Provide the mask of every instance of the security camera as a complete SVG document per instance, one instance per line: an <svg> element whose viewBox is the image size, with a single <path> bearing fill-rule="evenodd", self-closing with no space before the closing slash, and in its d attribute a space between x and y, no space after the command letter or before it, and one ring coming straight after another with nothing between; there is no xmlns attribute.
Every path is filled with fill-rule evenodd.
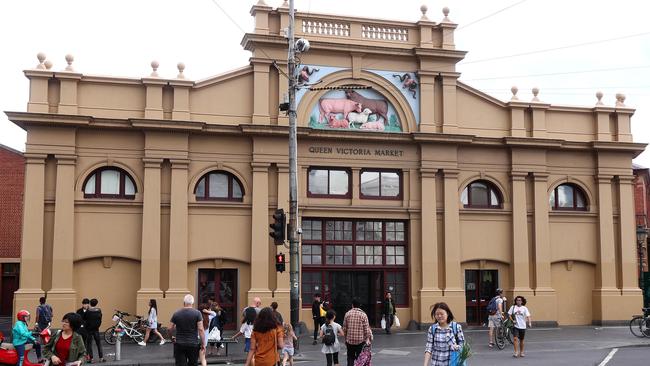
<svg viewBox="0 0 650 366"><path fill-rule="evenodd" d="M298 233L296 234L302 235L303 231L301 227L297 228L296 232Z"/></svg>
<svg viewBox="0 0 650 366"><path fill-rule="evenodd" d="M307 39L301 38L295 42L295 48L296 52L300 53L304 53L308 51L310 47L309 41Z"/></svg>

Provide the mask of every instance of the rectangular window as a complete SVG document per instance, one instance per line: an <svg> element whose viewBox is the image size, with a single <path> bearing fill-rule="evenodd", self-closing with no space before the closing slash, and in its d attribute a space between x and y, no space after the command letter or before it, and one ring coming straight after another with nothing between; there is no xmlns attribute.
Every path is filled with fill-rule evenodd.
<svg viewBox="0 0 650 366"><path fill-rule="evenodd" d="M385 222L386 234L386 241L397 241L402 242L405 240L405 236L404 223L402 222Z"/></svg>
<svg viewBox="0 0 650 366"><path fill-rule="evenodd" d="M381 199L401 199L401 172L399 171L362 170L360 174L360 198Z"/></svg>
<svg viewBox="0 0 650 366"><path fill-rule="evenodd" d="M322 241L322 221L318 220L303 220L301 224L303 232L302 235L302 239L308 241L306 240Z"/></svg>
<svg viewBox="0 0 650 366"><path fill-rule="evenodd" d="M352 241L352 221L327 221L325 229L326 240L343 241Z"/></svg>
<svg viewBox="0 0 650 366"><path fill-rule="evenodd" d="M303 271L301 281L302 286L301 287L302 298L303 306L307 304L307 305L311 306L314 299L313 298L315 292L322 293L322 277L321 272L313 272Z"/></svg>
<svg viewBox="0 0 650 366"><path fill-rule="evenodd" d="M353 265L352 249L352 245L326 245L326 264L347 265Z"/></svg>
<svg viewBox="0 0 650 366"><path fill-rule="evenodd" d="M308 196L313 197L323 197L346 198L350 196L350 175L348 171L344 169L311 168L310 168L308 172Z"/></svg>
<svg viewBox="0 0 650 366"><path fill-rule="evenodd" d="M383 265L383 260L382 245L366 246L358 245L360 246L356 246L356 265Z"/></svg>
<svg viewBox="0 0 650 366"><path fill-rule="evenodd" d="M382 222L378 221L368 221L364 222L356 222L356 239L359 241L382 241Z"/></svg>
<svg viewBox="0 0 650 366"><path fill-rule="evenodd" d="M308 245L302 244L302 263L305 265L322 265L322 245Z"/></svg>
<svg viewBox="0 0 650 366"><path fill-rule="evenodd" d="M386 246L386 265L405 265L405 246Z"/></svg>

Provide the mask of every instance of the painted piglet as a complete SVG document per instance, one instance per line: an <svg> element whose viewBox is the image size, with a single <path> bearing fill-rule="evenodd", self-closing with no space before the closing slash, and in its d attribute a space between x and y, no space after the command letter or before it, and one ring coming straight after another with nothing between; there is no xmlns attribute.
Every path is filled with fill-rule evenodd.
<svg viewBox="0 0 650 366"><path fill-rule="evenodd" d="M328 126L331 128L349 128L350 124L348 120L344 119L341 120L337 119L335 115L330 115L329 117L329 121Z"/></svg>
<svg viewBox="0 0 650 366"><path fill-rule="evenodd" d="M323 117L327 117L329 120L330 114L342 113L347 120L348 113L355 111L360 113L362 110L361 103L357 102L347 99L321 99L319 103L320 116L319 117L319 123L323 122Z"/></svg>
<svg viewBox="0 0 650 366"><path fill-rule="evenodd" d="M385 127L383 121L383 119L379 119L381 120L363 123L360 127L360 129L369 130L384 131Z"/></svg>

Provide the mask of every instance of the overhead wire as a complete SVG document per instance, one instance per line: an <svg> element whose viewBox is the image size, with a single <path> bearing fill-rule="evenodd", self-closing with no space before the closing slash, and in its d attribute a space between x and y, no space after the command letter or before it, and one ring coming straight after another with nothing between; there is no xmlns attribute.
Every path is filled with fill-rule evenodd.
<svg viewBox="0 0 650 366"><path fill-rule="evenodd" d="M500 79L512 79L526 77L534 77L555 76L559 75L580 74L585 73L604 72L613 71L630 70L650 68L650 65L643 65L639 66L635 66L619 67L598 69L586 70L580 70L561 72L534 74L513 75L505 76L489 77L483 78L463 79L466 81L497 80Z"/></svg>

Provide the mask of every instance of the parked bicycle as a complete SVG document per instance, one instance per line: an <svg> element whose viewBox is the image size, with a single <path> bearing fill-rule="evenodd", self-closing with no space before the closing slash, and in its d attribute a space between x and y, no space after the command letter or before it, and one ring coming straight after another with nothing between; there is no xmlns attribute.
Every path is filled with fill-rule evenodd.
<svg viewBox="0 0 650 366"><path fill-rule="evenodd" d="M499 350L505 349L506 339L512 346L513 340L512 329L514 325L512 320L506 317L501 319L499 325L495 331L495 343Z"/></svg>
<svg viewBox="0 0 650 366"><path fill-rule="evenodd" d="M127 320L124 318L132 315L130 314L116 309L112 319L116 324L107 329L104 333L104 339L108 344L113 345L116 343L117 337L116 329L117 327L121 328L126 339L130 339L137 343L143 341L145 332L145 322L141 316L135 316L136 320L132 321Z"/></svg>
<svg viewBox="0 0 650 366"><path fill-rule="evenodd" d="M629 327L632 334L637 337L641 338L646 337L650 337L650 307L645 307L647 308L642 308L643 315L634 315L629 323Z"/></svg>

